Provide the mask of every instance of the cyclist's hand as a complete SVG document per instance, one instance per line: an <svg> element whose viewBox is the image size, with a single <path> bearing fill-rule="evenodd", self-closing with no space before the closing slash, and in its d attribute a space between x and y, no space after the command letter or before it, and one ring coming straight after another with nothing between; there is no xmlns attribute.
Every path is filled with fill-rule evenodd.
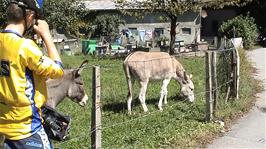
<svg viewBox="0 0 266 149"><path fill-rule="evenodd" d="M33 27L35 32L43 38L47 38L48 37L49 39L51 35L50 34L49 26L46 21L42 20L37 20L36 26L35 24Z"/></svg>

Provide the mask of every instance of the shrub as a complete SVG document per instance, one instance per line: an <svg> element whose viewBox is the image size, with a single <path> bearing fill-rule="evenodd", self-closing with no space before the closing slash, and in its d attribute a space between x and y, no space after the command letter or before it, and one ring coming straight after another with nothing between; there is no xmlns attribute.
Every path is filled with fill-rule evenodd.
<svg viewBox="0 0 266 149"><path fill-rule="evenodd" d="M249 14L246 16L240 15L232 19L225 22L220 26L219 31L220 32L226 36L228 38L233 38L234 36L234 31L235 33L235 37L242 37L244 42L244 47L246 48L250 48L255 42L256 37L257 33L257 27L255 23L255 19L249 16Z"/></svg>

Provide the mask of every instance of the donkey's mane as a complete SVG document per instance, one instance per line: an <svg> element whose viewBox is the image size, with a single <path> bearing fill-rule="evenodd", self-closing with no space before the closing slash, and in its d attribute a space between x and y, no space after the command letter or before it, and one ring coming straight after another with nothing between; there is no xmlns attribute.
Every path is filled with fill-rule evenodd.
<svg viewBox="0 0 266 149"><path fill-rule="evenodd" d="M51 88L56 88L61 85L61 84L65 82L65 79L66 81L68 77L69 78L73 69L65 69L64 72L64 74L62 78L56 79L51 79L47 80L47 86L49 86Z"/></svg>

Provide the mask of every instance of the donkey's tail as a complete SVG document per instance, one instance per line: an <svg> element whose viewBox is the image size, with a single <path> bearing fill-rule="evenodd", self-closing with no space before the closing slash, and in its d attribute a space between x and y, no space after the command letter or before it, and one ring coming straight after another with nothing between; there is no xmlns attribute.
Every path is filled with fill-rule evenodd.
<svg viewBox="0 0 266 149"><path fill-rule="evenodd" d="M128 87L128 99L131 95L132 97L132 86L131 75L128 62L126 60L123 65L126 78Z"/></svg>

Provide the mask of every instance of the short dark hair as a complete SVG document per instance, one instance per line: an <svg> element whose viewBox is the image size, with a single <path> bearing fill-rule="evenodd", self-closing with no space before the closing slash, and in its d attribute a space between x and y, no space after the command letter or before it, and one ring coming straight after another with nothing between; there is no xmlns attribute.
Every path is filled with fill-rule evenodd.
<svg viewBox="0 0 266 149"><path fill-rule="evenodd" d="M23 12L24 10L16 4L12 4L11 2L7 8L6 14L7 16L7 21L10 23L19 23L25 19L24 12ZM26 15L30 14L28 13L30 12L34 12L32 11L27 9L26 12L25 16Z"/></svg>

